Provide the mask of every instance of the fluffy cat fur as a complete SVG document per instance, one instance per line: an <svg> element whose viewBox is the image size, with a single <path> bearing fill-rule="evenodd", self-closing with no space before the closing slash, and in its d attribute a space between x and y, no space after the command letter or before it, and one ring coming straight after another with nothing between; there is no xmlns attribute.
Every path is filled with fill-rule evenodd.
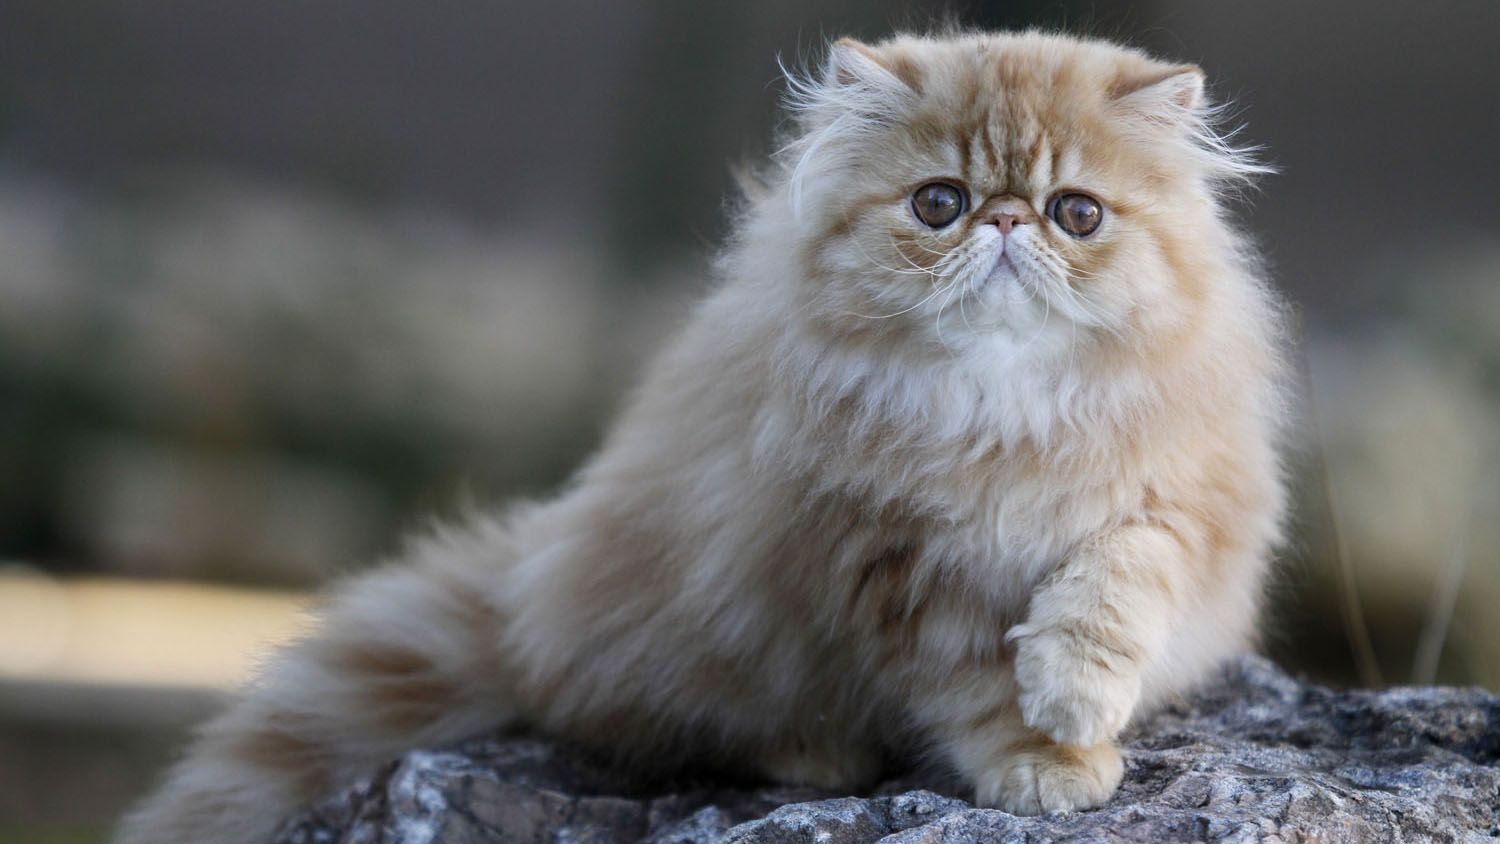
<svg viewBox="0 0 1500 844"><path fill-rule="evenodd" d="M873 782L887 758L929 757L957 769L980 804L1023 814L1092 807L1108 798L1123 774L1114 738L1135 713L1201 679L1223 657L1248 646L1283 504L1276 445L1283 415L1279 309L1221 203L1222 192L1260 169L1214 131L1200 71L1099 41L1030 33L895 37L875 46L838 41L818 77L791 81L792 135L751 190L713 293L654 363L600 449L561 494L416 541L395 562L335 590L314 635L280 653L121 828L119 844L262 844L299 807L404 750L507 727L525 727L610 750L629 765L711 764L780 780L851 790ZM1104 220L1094 235L1074 239L1048 217L1048 200L1060 191L1084 191L1103 202ZM965 189L968 209L951 225L933 230L914 216L912 191L936 179Z"/></svg>

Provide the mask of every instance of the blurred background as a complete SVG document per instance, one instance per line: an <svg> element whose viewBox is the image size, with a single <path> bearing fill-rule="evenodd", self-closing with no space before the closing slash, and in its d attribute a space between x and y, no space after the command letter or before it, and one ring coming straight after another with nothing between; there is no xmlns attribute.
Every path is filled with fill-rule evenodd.
<svg viewBox="0 0 1500 844"><path fill-rule="evenodd" d="M1267 649L1294 671L1337 685L1440 682L1500 685L1500 351L1500 5L1493 2L1135 2L918 2L823 0L581 2L328 0L316 3L8 0L0 6L0 842L99 842L111 818L146 787L190 725L247 674L263 647L297 633L309 589L379 559L402 533L467 505L552 490L590 449L643 359L705 288L707 260L723 233L730 163L766 153L781 89L775 60L810 61L827 37L880 35L946 17L984 27L1050 26L1117 37L1204 67L1281 171L1241 208L1299 313L1307 397L1293 472L1299 505L1273 600Z"/></svg>

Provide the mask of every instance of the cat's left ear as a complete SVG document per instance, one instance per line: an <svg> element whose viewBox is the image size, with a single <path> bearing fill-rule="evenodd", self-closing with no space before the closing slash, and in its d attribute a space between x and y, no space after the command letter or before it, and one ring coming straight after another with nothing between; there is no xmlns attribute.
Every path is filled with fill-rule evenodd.
<svg viewBox="0 0 1500 844"><path fill-rule="evenodd" d="M1194 64L1157 66L1147 71L1125 77L1110 87L1116 109L1126 116L1166 125L1178 125L1196 118L1204 102L1205 77L1202 70Z"/></svg>
<svg viewBox="0 0 1500 844"><path fill-rule="evenodd" d="M1126 136L1134 136L1153 144L1164 144L1183 157L1178 160L1196 163L1200 174L1209 181L1221 184L1248 184L1257 176L1276 171L1255 159L1256 148L1235 146L1213 124L1220 111L1206 99L1204 73L1194 64L1137 63L1118 76L1108 90L1110 108L1119 119Z"/></svg>

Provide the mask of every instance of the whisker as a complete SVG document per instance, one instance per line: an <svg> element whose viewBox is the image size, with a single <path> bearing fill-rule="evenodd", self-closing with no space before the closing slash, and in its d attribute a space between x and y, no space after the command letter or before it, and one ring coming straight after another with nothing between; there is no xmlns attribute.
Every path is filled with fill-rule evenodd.
<svg viewBox="0 0 1500 844"><path fill-rule="evenodd" d="M886 266L871 255L857 236L852 236L848 239L858 248L862 256L875 267L895 274L906 275L926 275L934 277L937 275L933 271L921 268L915 269L904 269ZM850 224L849 218L845 215L845 223Z"/></svg>
<svg viewBox="0 0 1500 844"><path fill-rule="evenodd" d="M1066 372L1070 377L1074 371L1075 359L1075 353L1077 345L1077 321L1071 323L1070 330L1069 354Z"/></svg>
<svg viewBox="0 0 1500 844"><path fill-rule="evenodd" d="M853 316L864 319L877 320L887 319L902 315L923 306L939 295L952 288L956 282L956 278L945 285L935 286L932 292L916 303L904 309L885 315L866 315L851 311L844 311L846 315Z"/></svg>
<svg viewBox="0 0 1500 844"><path fill-rule="evenodd" d="M949 294L939 307L935 319L935 325L936 331L940 344L946 349L952 350L952 346L949 345L943 335L942 328L942 317L943 313L952 300L952 292L957 286L957 277L953 282L948 285Z"/></svg>
<svg viewBox="0 0 1500 844"><path fill-rule="evenodd" d="M895 241L894 235L889 232L886 235L888 241L897 254L912 267L921 272L931 274L935 274L932 268L923 267L910 258L901 248L899 244ZM942 254L933 252L933 254Z"/></svg>
<svg viewBox="0 0 1500 844"><path fill-rule="evenodd" d="M967 316L965 306L965 300L974 293L973 280L973 273L965 273L964 278L965 292L958 298L960 314L966 328L972 333L973 327Z"/></svg>
<svg viewBox="0 0 1500 844"><path fill-rule="evenodd" d="M1070 344L1070 356L1076 341L1076 324L1081 321L1101 329L1120 340L1125 339L1119 328L1112 325L1098 305L1091 302L1069 282L1070 265L1063 257L1052 251L1035 250L1017 253L1017 258L1035 271L1039 280L1049 280L1050 295L1044 291L1040 291L1049 305L1055 297L1064 308L1074 326L1075 342Z"/></svg>
<svg viewBox="0 0 1500 844"><path fill-rule="evenodd" d="M948 255L952 254L952 251L946 252L935 250L914 241L910 244L923 251L941 258L947 257Z"/></svg>

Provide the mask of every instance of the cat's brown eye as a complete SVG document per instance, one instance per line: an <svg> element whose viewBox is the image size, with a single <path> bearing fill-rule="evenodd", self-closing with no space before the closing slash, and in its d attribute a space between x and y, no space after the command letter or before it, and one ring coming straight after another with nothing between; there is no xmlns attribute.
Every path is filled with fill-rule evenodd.
<svg viewBox="0 0 1500 844"><path fill-rule="evenodd" d="M1075 237L1086 237L1098 229L1103 217L1103 206L1095 199L1083 193L1066 193L1053 198L1048 215L1065 231Z"/></svg>
<svg viewBox="0 0 1500 844"><path fill-rule="evenodd" d="M962 214L965 202L962 190L951 184L940 182L933 182L918 188L914 193L911 200L914 213L926 225L933 228L941 228L950 224Z"/></svg>

